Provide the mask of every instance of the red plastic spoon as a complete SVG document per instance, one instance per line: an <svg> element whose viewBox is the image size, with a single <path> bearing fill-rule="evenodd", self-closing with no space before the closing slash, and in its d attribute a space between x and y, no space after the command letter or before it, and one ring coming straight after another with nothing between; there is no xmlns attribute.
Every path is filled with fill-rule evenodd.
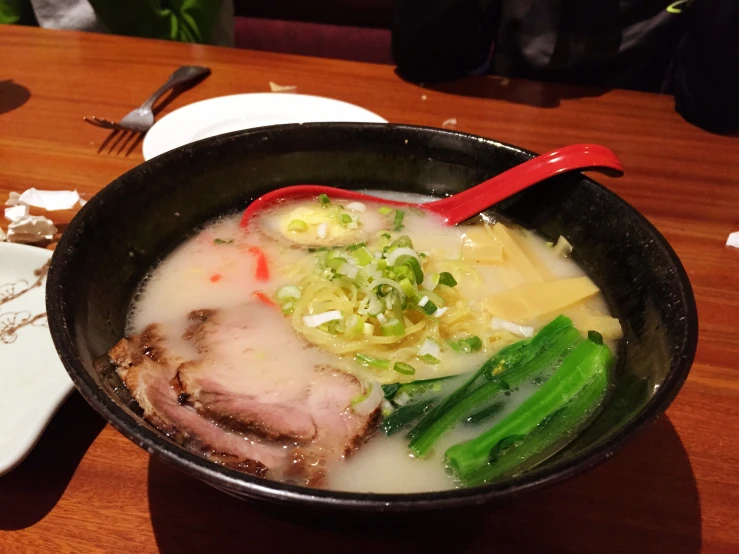
<svg viewBox="0 0 739 554"><path fill-rule="evenodd" d="M564 147L533 158L460 193L435 201L419 204L386 200L353 191L321 185L297 185L280 188L270 192L254 200L246 209L241 220L241 226L245 228L256 213L277 203L324 194L333 199L344 199L353 201L381 203L385 205L402 206L413 206L439 215L447 225L456 225L482 212L493 205L523 190L548 178L564 172L585 169L598 170L613 176L623 175L623 169L619 160L612 151L602 146L587 144L579 144Z"/></svg>

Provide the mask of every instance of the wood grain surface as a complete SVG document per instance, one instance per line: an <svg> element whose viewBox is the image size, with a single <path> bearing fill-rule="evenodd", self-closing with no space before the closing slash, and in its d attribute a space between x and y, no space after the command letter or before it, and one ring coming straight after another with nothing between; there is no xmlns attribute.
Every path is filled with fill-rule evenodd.
<svg viewBox="0 0 739 554"><path fill-rule="evenodd" d="M0 479L0 553L165 552L284 552L324 550L335 552L532 552L737 553L739 544L739 251L724 246L728 234L739 229L739 140L710 134L685 123L673 110L673 100L667 96L615 90L599 90L485 77L425 89L399 80L392 67L89 34L0 26L0 204L9 192L27 189L75 189L88 198L110 181L142 161L140 143L101 147L108 134L82 122L82 115L120 118L160 85L176 67L186 64L208 65L214 72L204 82L170 100L162 114L200 99L229 94L269 91L269 81L296 86L299 93L327 96L361 105L395 122L436 126L456 117L458 130L486 136L541 152L570 143L595 142L613 149L622 160L627 175L618 181L596 177L646 215L670 241L686 267L697 297L701 337L696 360L687 382L667 414L612 459L582 476L523 498L502 509L428 519L425 523L361 521L352 524L319 517L307 519L239 502L157 462L101 420L76 392L58 413L33 453L19 468ZM52 218L62 226L74 213L56 212Z"/></svg>

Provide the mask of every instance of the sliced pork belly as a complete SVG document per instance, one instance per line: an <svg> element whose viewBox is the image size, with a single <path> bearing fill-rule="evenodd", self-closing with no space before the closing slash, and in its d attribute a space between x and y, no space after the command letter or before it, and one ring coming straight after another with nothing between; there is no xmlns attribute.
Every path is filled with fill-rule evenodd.
<svg viewBox="0 0 739 554"><path fill-rule="evenodd" d="M268 437L289 439L321 448L323 458L348 455L376 426L377 412L362 417L351 410L351 400L362 393L362 385L355 377L330 366L331 359L316 348L310 346L294 333L286 319L276 310L259 302L253 302L239 307L226 310L193 312L190 317L193 323L184 337L192 341L202 356L202 360L181 364L178 374L180 385L198 411L239 428L252 429Z"/></svg>
<svg viewBox="0 0 739 554"><path fill-rule="evenodd" d="M260 443L243 434L230 432L203 417L191 408L179 404L177 390L171 385L181 360L168 353L164 339L156 325L151 325L140 335L119 341L109 352L110 361L117 366L118 375L144 411L144 417L158 428L182 444L213 454L222 462L253 474L262 475L269 473L282 474L291 462L289 451L279 445Z"/></svg>

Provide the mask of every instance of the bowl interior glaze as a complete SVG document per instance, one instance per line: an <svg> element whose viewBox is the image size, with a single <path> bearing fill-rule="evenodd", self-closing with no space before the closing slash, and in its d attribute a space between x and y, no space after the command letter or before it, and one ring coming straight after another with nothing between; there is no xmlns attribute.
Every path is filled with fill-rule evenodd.
<svg viewBox="0 0 739 554"><path fill-rule="evenodd" d="M533 470L511 479L479 488L419 494L384 495L347 493L310 489L263 480L219 466L175 444L142 420L136 407L98 359L123 335L128 307L139 282L160 259L210 219L242 209L257 196L280 186L305 183L446 195L460 191L530 158L532 153L494 141L445 130L397 125L321 123L246 130L200 141L152 159L115 180L85 205L67 228L54 254L47 287L48 322L60 356L81 394L123 434L159 458L233 495L301 506L363 511L411 511L457 507L511 498L521 492L570 477L609 457L627 438L666 409L687 376L694 355L697 338L697 314L690 284L677 256L657 230L626 203L604 187L578 173L559 176L527 190L497 206L496 211L553 241L563 233L575 247L573 255L602 289L625 330L611 392L601 413L571 445Z"/></svg>

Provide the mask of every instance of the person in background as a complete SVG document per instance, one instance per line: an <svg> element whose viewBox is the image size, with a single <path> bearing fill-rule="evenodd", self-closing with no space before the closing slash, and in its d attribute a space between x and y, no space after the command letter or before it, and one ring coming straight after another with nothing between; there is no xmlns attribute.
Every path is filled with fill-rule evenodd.
<svg viewBox="0 0 739 554"><path fill-rule="evenodd" d="M392 33L392 53L400 75L411 81L428 82L453 79L470 74L491 73L502 76L669 93L676 98L676 110L688 121L710 131L728 133L739 130L739 0L397 0Z"/></svg>
<svg viewBox="0 0 739 554"><path fill-rule="evenodd" d="M54 29L68 29L98 32L106 32L123 35L166 39L178 41L233 46L233 0L0 0L0 23L34 25Z"/></svg>

